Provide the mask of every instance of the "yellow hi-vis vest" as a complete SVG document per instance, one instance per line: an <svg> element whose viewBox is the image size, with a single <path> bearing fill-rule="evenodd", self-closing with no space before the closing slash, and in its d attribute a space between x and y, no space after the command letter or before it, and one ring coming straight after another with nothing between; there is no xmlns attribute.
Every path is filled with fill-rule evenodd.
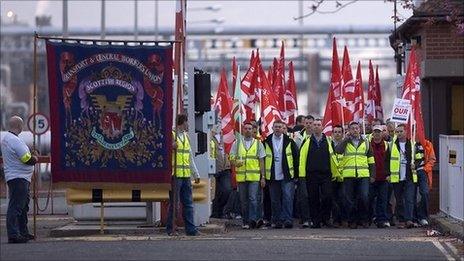
<svg viewBox="0 0 464 261"><path fill-rule="evenodd" d="M217 158L216 151L216 142L212 139L214 138L211 138L210 143L210 157L211 159L215 159Z"/></svg>
<svg viewBox="0 0 464 261"><path fill-rule="evenodd" d="M190 151L191 149L189 141L187 134L183 134L184 136L184 140L182 141L178 135L177 136L175 132L173 132L173 138L176 140L177 148L175 151L176 153L177 154L173 155L172 163L173 169L173 175L174 175L179 178L189 178L191 174L190 165ZM176 161L174 164L174 157L175 155L175 159Z"/></svg>
<svg viewBox="0 0 464 261"><path fill-rule="evenodd" d="M302 178L306 177L306 169L307 157L310 150L311 139L309 135L308 137L303 143L300 150L299 167L299 177ZM337 156L335 153L333 149L331 140L327 137L326 136L327 141L330 158L330 168L332 176L332 180L339 180L340 178L340 174L338 166L338 161Z"/></svg>
<svg viewBox="0 0 464 261"><path fill-rule="evenodd" d="M258 146L259 142L257 139L253 139L252 144L248 150L245 149L244 142L239 142L238 147L238 153L234 158L244 160L244 164L240 167L236 168L236 182L244 182L248 181L253 182L259 182L260 178L260 171L258 150Z"/></svg>
<svg viewBox="0 0 464 261"><path fill-rule="evenodd" d="M369 164L375 164L374 156L367 156L368 148L369 150L369 145L365 139L361 139L359 144L357 148L350 142L347 143L345 151L341 162L342 168L342 172L343 178L366 178L370 176L369 169Z"/></svg>
<svg viewBox="0 0 464 261"><path fill-rule="evenodd" d="M390 144L390 183L399 183L400 181L400 152L398 147L396 144L396 135L394 139ZM418 153L416 152L413 159L411 156L411 160L415 160L421 159L423 157L422 153ZM416 170L412 170L412 174L413 182L417 184L417 179L418 181ZM413 151L414 150L415 142L411 142L411 151Z"/></svg>
<svg viewBox="0 0 464 261"><path fill-rule="evenodd" d="M271 147L266 144L265 145L265 153L266 151L265 166L266 172L265 176L266 180L270 180L271 178L271 170L273 159L273 154L270 148ZM286 146L285 151L285 155L287 160L288 168L290 173L290 177L293 178L294 176L294 167L293 169L294 164L292 151L291 147L291 143L290 143Z"/></svg>

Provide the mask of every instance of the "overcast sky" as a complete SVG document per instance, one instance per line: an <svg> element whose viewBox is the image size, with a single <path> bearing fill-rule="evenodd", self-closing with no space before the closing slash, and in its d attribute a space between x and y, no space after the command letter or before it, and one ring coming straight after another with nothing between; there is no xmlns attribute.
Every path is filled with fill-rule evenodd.
<svg viewBox="0 0 464 261"><path fill-rule="evenodd" d="M194 24L209 25L206 21L217 18L225 18L223 25L227 26L234 25L248 25L252 26L259 25L295 25L299 23L292 18L298 16L298 1L202 1L188 0L188 8L196 8L218 5L222 8L215 12L200 10L188 10L188 24ZM359 0L332 14L314 14L304 19L304 23L310 25L389 25L394 26L391 17L393 13L393 3L380 0L363 1ZM3 0L1 4L1 15L3 20L7 20L6 14L9 10L17 15L18 20L34 25L34 15L52 15L52 25L61 27L62 21L62 1L23 1ZM101 1L78 1L70 0L68 5L69 27L85 26L100 27ZM134 26L134 0L126 1L106 1L106 27ZM140 26L154 26L155 16L154 1L146 1L138 0L138 22ZM175 0L159 0L159 26L174 26ZM335 11L336 1L326 1L320 7L319 11ZM304 13L309 13L314 1L304 0ZM413 12L399 8L400 17L408 18ZM338 1L344 4L352 1Z"/></svg>

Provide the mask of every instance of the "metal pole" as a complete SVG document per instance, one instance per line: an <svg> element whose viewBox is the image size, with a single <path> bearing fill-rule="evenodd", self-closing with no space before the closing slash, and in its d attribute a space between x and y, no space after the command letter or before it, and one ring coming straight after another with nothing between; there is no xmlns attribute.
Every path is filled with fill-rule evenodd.
<svg viewBox="0 0 464 261"><path fill-rule="evenodd" d="M68 33L68 0L63 0L63 5L62 9L63 13L63 17L62 19L63 23L62 27L63 33L63 37L67 37L69 36Z"/></svg>
<svg viewBox="0 0 464 261"><path fill-rule="evenodd" d="M105 0L101 0L101 39L105 39L106 33L105 21L106 17L106 10Z"/></svg>
<svg viewBox="0 0 464 261"><path fill-rule="evenodd" d="M159 12L159 4L158 0L155 0L154 4L155 6L155 40L158 40L159 34L159 16L158 18Z"/></svg>
<svg viewBox="0 0 464 261"><path fill-rule="evenodd" d="M103 197L102 199L100 209L100 234L104 234L104 206Z"/></svg>
<svg viewBox="0 0 464 261"><path fill-rule="evenodd" d="M138 38L138 0L134 0L134 39L137 40Z"/></svg>
<svg viewBox="0 0 464 261"><path fill-rule="evenodd" d="M304 39L304 35L302 34L300 34L299 58L300 64L300 68L303 68L304 59L303 55L304 50L303 43ZM303 0L299 0L299 17L302 17L303 15ZM300 72L300 78L299 76L300 82L302 85L303 83L303 74L304 70L302 69ZM304 19L302 18L297 20L299 21L299 26L302 27L304 26Z"/></svg>
<svg viewBox="0 0 464 261"><path fill-rule="evenodd" d="M37 55L37 50L38 36L35 31L34 38L34 43L33 56L34 54L33 63L34 68L33 77L33 114L36 115L37 99L37 80L38 76ZM32 181L33 183L33 228L34 238L37 239L37 208L38 204L37 199L37 173L36 166L34 166ZM34 131L33 139L33 151L37 150L36 149L36 136ZM33 124L33 128L35 131L36 125L36 120L34 115Z"/></svg>

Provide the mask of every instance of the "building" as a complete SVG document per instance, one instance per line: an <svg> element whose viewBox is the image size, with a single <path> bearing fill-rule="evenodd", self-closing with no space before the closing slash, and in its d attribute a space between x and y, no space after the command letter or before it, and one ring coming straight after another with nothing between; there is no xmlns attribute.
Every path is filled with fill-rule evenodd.
<svg viewBox="0 0 464 261"><path fill-rule="evenodd" d="M415 45L421 58L421 84L422 110L426 135L433 143L437 154L439 146L439 134L454 135L464 135L464 23L464 1L460 0L443 1L439 0L429 0L424 2L414 10L413 16L406 20L390 37L390 43L397 54L397 68L403 68L401 72L405 73L408 55L411 46ZM434 186L431 197L431 212L438 212L438 165L434 174Z"/></svg>

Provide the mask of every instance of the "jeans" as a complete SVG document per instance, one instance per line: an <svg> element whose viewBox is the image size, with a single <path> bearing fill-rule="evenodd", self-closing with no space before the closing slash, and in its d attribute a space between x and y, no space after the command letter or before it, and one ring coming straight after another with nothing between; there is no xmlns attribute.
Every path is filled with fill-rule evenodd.
<svg viewBox="0 0 464 261"><path fill-rule="evenodd" d="M417 219L420 220L424 219L428 219L429 201L429 189L427 173L423 170L419 170L417 173L418 179L418 189L420 197L420 200L417 206Z"/></svg>
<svg viewBox="0 0 464 261"><path fill-rule="evenodd" d="M332 209L332 216L333 222L337 223L341 223L342 221L347 220L346 213L346 212L343 206L344 197L343 194L343 183L341 182L336 181L332 181L332 192L333 196Z"/></svg>
<svg viewBox="0 0 464 261"><path fill-rule="evenodd" d="M343 186L344 200L344 205L347 212L347 218L350 223L368 222L369 202L369 178L345 178Z"/></svg>
<svg viewBox="0 0 464 261"><path fill-rule="evenodd" d="M387 211L388 181L376 181L370 185L370 202L371 218L375 217L377 223L390 221L387 215Z"/></svg>
<svg viewBox="0 0 464 261"><path fill-rule="evenodd" d="M332 205L332 183L330 178L325 179L311 178L308 185L309 205L310 209L309 213L313 224L318 225L322 223L322 222L327 223L329 222Z"/></svg>
<svg viewBox="0 0 464 261"><path fill-rule="evenodd" d="M293 217L292 219L293 211L294 185L293 180L282 180L278 181L269 181L269 188L271 200L272 218L272 223L280 223L278 222L287 223L293 223Z"/></svg>
<svg viewBox="0 0 464 261"><path fill-rule="evenodd" d="M6 221L8 238L19 238L17 237L28 235L29 233L27 226L28 220L27 215L29 208L29 203L30 199L29 192L29 188L30 182L25 179L20 178L16 178L8 181L7 183L9 191L9 201L7 213L7 219Z"/></svg>
<svg viewBox="0 0 464 261"><path fill-rule="evenodd" d="M261 210L259 212L261 213L262 212L262 218L265 220L269 221L271 220L272 212L271 200L270 189L268 182L266 182L266 184L264 188L262 190L263 197L262 200L262 204L260 204L262 211Z"/></svg>
<svg viewBox="0 0 464 261"><path fill-rule="evenodd" d="M411 180L406 179L406 180L402 181L393 184L394 192L396 200L396 209L395 213L400 223L401 222L413 221L413 214L415 199L414 200L416 186Z"/></svg>
<svg viewBox="0 0 464 261"><path fill-rule="evenodd" d="M175 182L175 187L176 199L177 203L176 206L176 210L178 209L178 205L179 199L182 204L183 210L183 219L184 221L186 234L192 235L197 233L197 229L194 222L193 204L191 178L181 178L173 177L173 181ZM170 200L168 216L166 228L168 234L173 232L173 197L172 190L170 196Z"/></svg>
<svg viewBox="0 0 464 261"><path fill-rule="evenodd" d="M238 188L240 197L242 217L243 223L245 226L251 222L256 222L260 215L258 214L259 208L259 204L258 200L260 200L260 195L259 191L261 191L259 182L251 182L247 181L238 183Z"/></svg>
<svg viewBox="0 0 464 261"><path fill-rule="evenodd" d="M308 189L307 185L308 183L306 178L300 178L298 182L297 189L297 205L299 206L300 212L300 216L301 222L309 222L310 220L310 211L309 204Z"/></svg>
<svg viewBox="0 0 464 261"><path fill-rule="evenodd" d="M225 171L218 172L215 176L216 186L214 199L212 203L212 212L211 217L217 218L221 218L223 216L223 212L224 208L227 203L230 194L232 190L231 181L231 174L230 170L223 170Z"/></svg>

